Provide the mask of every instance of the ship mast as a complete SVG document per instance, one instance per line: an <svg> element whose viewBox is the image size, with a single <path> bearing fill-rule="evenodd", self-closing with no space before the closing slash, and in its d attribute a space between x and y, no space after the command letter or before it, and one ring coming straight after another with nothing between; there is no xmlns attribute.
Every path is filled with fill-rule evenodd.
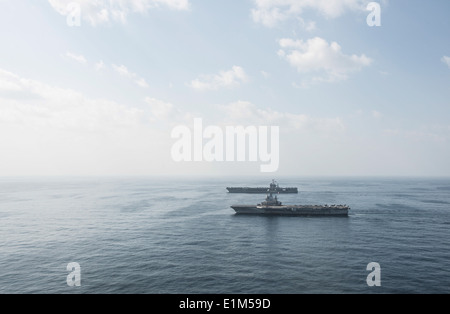
<svg viewBox="0 0 450 314"><path fill-rule="evenodd" d="M276 179L272 179L272 183L270 183L270 190L272 191L276 191L279 187L278 183L274 180Z"/></svg>

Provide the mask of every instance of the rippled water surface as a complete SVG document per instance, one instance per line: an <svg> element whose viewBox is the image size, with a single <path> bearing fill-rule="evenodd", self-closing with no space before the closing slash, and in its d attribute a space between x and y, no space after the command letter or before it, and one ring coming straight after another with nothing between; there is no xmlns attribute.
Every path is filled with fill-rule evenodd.
<svg viewBox="0 0 450 314"><path fill-rule="evenodd" d="M352 207L349 218L325 218L237 216L229 206L233 204L255 204L263 199L263 195L227 194L225 186L267 186L270 180L234 178L222 179L90 178L1 178L0 183L0 293L296 293L450 293L450 179L340 178L283 178L279 185L299 187L299 195L281 195L280 200L287 204L348 204ZM66 284L67 266L72 261L81 265L81 287L70 287ZM365 269L371 261L381 265L381 287L368 287L366 279L370 272Z"/></svg>

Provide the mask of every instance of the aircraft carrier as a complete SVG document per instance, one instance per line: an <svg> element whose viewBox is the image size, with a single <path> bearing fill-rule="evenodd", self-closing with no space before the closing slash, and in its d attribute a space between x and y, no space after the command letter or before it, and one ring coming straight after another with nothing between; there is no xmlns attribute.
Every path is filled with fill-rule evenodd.
<svg viewBox="0 0 450 314"><path fill-rule="evenodd" d="M229 187L225 188L227 189L229 193L238 193L259 194L265 194L269 192L277 193L281 194L290 193L298 193L298 188L296 187L280 187L276 181L272 179L272 182L269 187Z"/></svg>
<svg viewBox="0 0 450 314"><path fill-rule="evenodd" d="M345 205L283 205L277 198L277 196L273 197L273 193L269 193L266 198L262 203L255 205L233 205L230 207L235 210L236 214L257 215L273 215L296 216L339 216L344 217L348 216L349 206Z"/></svg>

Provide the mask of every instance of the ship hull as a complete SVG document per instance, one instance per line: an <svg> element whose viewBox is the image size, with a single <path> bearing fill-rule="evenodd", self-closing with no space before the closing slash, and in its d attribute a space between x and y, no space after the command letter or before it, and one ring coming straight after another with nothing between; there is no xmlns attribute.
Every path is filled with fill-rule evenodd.
<svg viewBox="0 0 450 314"><path fill-rule="evenodd" d="M265 187L257 187L253 188L247 187L227 187L228 192L231 193L236 193L257 194L264 194L268 193L269 188ZM286 188L277 188L273 190L272 189L272 193L287 194L293 194L298 193L298 188L288 187Z"/></svg>
<svg viewBox="0 0 450 314"><path fill-rule="evenodd" d="M335 206L305 205L293 205L271 206L238 205L234 205L230 207L235 210L236 214L249 215L271 215L294 216L315 216L319 217L324 216L334 216L347 217L348 215L349 207L345 206Z"/></svg>

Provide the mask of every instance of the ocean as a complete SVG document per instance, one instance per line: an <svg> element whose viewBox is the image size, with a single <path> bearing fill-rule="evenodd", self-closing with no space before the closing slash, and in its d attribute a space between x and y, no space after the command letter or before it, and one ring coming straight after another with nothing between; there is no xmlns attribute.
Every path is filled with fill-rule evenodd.
<svg viewBox="0 0 450 314"><path fill-rule="evenodd" d="M221 178L74 178L0 178L0 293L21 294L25 293L138 294L289 294L402 293L450 293L450 179L422 178L278 178L281 186L298 186L299 194L279 195L284 204L348 204L351 208L349 217L275 217L235 215L230 206L234 204L256 204L263 200L266 195L228 194L226 186L268 186L272 178L225 177ZM368 286L371 271L366 268L372 262L379 263L379 286ZM67 270L67 264L78 263L80 286L70 286L67 281L73 269Z"/></svg>

